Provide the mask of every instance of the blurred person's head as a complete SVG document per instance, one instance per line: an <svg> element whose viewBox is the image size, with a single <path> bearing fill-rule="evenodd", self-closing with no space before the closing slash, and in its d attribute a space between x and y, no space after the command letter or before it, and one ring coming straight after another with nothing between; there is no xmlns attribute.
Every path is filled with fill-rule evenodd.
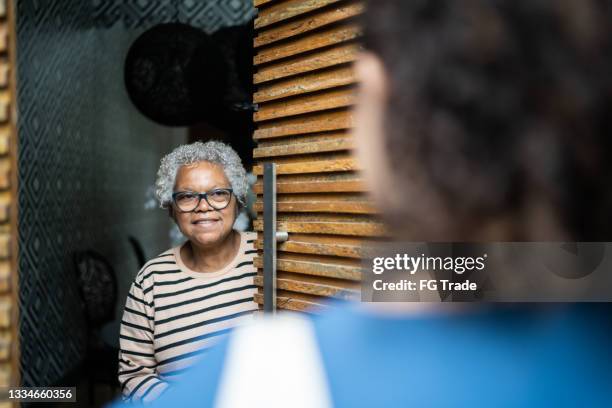
<svg viewBox="0 0 612 408"><path fill-rule="evenodd" d="M360 81L356 133L359 155L365 167L369 188L390 225L405 238L434 241L535 240L606 240L612 230L612 194L609 185L612 167L612 1L606 0L410 0L372 0L364 18L366 51L356 65Z"/></svg>
<svg viewBox="0 0 612 408"><path fill-rule="evenodd" d="M245 170L237 153L228 145L215 141L210 141L205 143L199 142L180 146L163 158L157 175L156 186L156 195L161 207L167 209L181 231L191 244L199 248L214 247L222 243L230 236L240 208L245 203L248 186Z"/></svg>

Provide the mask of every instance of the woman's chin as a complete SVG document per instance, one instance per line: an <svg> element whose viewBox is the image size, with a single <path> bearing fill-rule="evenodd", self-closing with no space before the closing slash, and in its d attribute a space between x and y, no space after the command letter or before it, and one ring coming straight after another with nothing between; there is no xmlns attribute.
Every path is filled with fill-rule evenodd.
<svg viewBox="0 0 612 408"><path fill-rule="evenodd" d="M201 247L213 247L218 245L222 243L227 236L231 233L231 231L210 230L206 231L199 231L191 236L189 239L196 244Z"/></svg>

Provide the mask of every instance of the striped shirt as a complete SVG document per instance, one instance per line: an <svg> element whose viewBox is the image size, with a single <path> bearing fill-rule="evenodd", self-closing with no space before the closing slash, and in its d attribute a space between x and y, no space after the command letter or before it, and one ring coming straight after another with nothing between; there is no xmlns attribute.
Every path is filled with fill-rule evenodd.
<svg viewBox="0 0 612 408"><path fill-rule="evenodd" d="M222 270L204 273L191 270L185 266L180 257L180 246L169 250L149 261L138 273L128 293L120 331L119 376L123 397L127 400L148 402L160 395L167 387L169 382L175 380L209 348L233 327L251 320L258 307L254 300L256 289L254 282L256 271L253 261L257 251L254 247L255 233L241 233L241 242L237 256Z"/></svg>

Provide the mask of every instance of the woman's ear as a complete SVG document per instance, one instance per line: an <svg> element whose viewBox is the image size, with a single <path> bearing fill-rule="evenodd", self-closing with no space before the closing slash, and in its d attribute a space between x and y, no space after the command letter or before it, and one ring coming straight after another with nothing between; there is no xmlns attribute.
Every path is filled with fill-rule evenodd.
<svg viewBox="0 0 612 408"><path fill-rule="evenodd" d="M383 63L379 57L371 52L363 52L355 64L355 69L359 84L357 95L357 102L355 110L355 126L353 132L355 139L357 157L363 172L367 187L373 197L388 197L390 191L393 191L393 172L389 165L385 131L386 115L388 100L388 77ZM387 203L380 202L376 203L382 210Z"/></svg>

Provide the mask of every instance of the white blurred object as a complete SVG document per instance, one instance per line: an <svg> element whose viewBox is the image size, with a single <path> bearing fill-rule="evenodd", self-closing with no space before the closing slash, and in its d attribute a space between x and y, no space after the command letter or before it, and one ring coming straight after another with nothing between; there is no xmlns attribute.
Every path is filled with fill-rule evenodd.
<svg viewBox="0 0 612 408"><path fill-rule="evenodd" d="M147 188L145 195L144 209L147 210L157 209L159 206L158 202L155 196L155 187L156 186L152 185Z"/></svg>
<svg viewBox="0 0 612 408"><path fill-rule="evenodd" d="M249 228L250 224L250 219L245 209L241 210L235 221L233 228L238 231L245 231Z"/></svg>
<svg viewBox="0 0 612 408"><path fill-rule="evenodd" d="M311 322L306 318L293 314L285 313L278 315L273 319L267 317L258 319L256 323L236 329L230 341L224 369L221 378L215 405L218 408L264 408L288 407L297 408L331 408L332 404L323 363L318 347ZM290 375L281 367L292 367Z"/></svg>
<svg viewBox="0 0 612 408"><path fill-rule="evenodd" d="M176 224L173 224L169 232L169 236L172 248L180 245L185 241L185 237L184 236Z"/></svg>

